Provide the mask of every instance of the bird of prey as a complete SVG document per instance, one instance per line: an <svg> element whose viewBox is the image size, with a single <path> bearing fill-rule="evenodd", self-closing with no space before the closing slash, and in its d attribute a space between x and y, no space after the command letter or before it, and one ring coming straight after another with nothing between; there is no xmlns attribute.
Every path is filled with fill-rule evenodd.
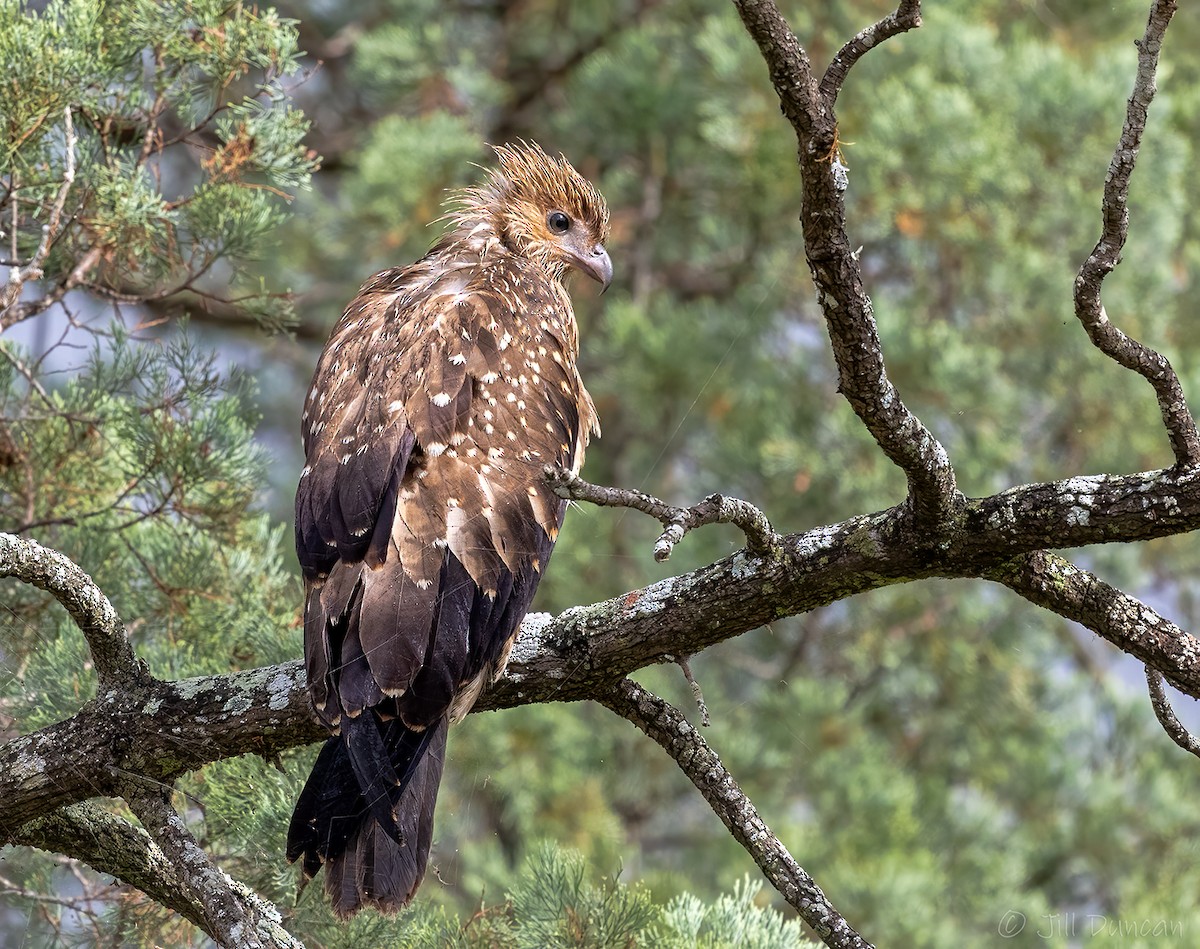
<svg viewBox="0 0 1200 949"><path fill-rule="evenodd" d="M573 267L608 287L613 272L607 251L608 211L603 197L562 157L552 157L534 143L494 148L499 163L480 184L455 195L446 236L416 263L372 276L342 313L318 362L301 421L306 458L296 497L296 546L305 581L304 642L310 696L317 715L331 733L293 810L286 857L301 861L305 881L325 866L325 886L335 912L346 917L365 906L393 912L411 900L425 872L449 725L466 716L483 688L501 674L557 537L566 506L542 480L547 464L579 471L590 434L599 432L595 409L577 370L578 330L564 280Z"/></svg>

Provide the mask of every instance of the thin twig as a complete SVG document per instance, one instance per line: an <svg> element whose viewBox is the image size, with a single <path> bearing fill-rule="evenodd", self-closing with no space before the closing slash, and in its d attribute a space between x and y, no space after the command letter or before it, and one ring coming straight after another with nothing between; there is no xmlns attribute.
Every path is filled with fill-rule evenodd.
<svg viewBox="0 0 1200 949"><path fill-rule="evenodd" d="M764 513L748 502L715 494L688 508L680 508L637 490L594 485L564 469L546 465L544 476L557 495L567 500L586 501L600 506L621 507L640 511L658 520L664 529L654 546L654 559L659 562L666 561L685 534L699 527L719 523L733 524L745 533L748 550L760 555L773 556L780 550L780 540Z"/></svg>
<svg viewBox="0 0 1200 949"><path fill-rule="evenodd" d="M1164 682L1162 673L1147 664L1145 671L1152 706L1157 719L1170 738L1180 747L1194 756L1200 757L1200 741L1185 728L1174 713L1164 689Z"/></svg>
<svg viewBox="0 0 1200 949"><path fill-rule="evenodd" d="M82 284L84 276L100 261L104 250L98 246L92 246L80 259L65 280L38 298L22 303L14 302L6 308L0 309L0 332L46 310L62 301L66 294Z"/></svg>
<svg viewBox="0 0 1200 949"><path fill-rule="evenodd" d="M901 0L896 10L858 33L841 48L831 61L822 78L819 88L831 108L835 103L842 86L851 68L871 49L890 38L904 32L921 27L920 0Z"/></svg>
<svg viewBox="0 0 1200 949"><path fill-rule="evenodd" d="M0 313L9 304L20 295L20 246L18 242L20 238L20 211L18 207L20 203L20 187L18 183L19 177L15 168L10 177L11 184L8 188L8 196L12 201L12 232L9 236L11 243L11 249L8 255L12 260L12 272L11 277L12 283L17 285L11 298L6 285L4 298L0 299Z"/></svg>
<svg viewBox="0 0 1200 949"><path fill-rule="evenodd" d="M118 303L131 304L144 304L162 301L187 291L200 296L204 295L203 291L197 290L194 284L202 277L222 258L217 254L203 254L201 263L194 262L197 255L193 254L188 266L187 276L177 283L142 292L132 292L92 282L75 281L74 286L79 286L93 294Z"/></svg>
<svg viewBox="0 0 1200 949"><path fill-rule="evenodd" d="M57 235L68 195L74 183L76 175L76 149L77 141L73 124L71 106L65 108L64 118L65 138L65 164L63 182L56 196L48 223L43 226L42 237L33 259L30 263L30 278L36 278L42 276L41 268Z"/></svg>
<svg viewBox="0 0 1200 949"><path fill-rule="evenodd" d="M0 353L21 376L26 380L31 392L36 393L52 412L57 408L44 387L30 368L12 352L11 346L0 341Z"/></svg>
<svg viewBox="0 0 1200 949"><path fill-rule="evenodd" d="M1129 231L1128 189L1156 88L1156 72L1163 39L1176 8L1176 0L1154 0L1144 37L1137 41L1138 67L1133 89L1128 100L1125 123L1106 176L1102 202L1102 234L1094 249L1081 266L1074 284L1074 311L1094 345L1118 364L1143 376L1152 385L1177 464L1181 466L1200 464L1200 435L1175 371L1166 357L1118 329L1110 320L1100 298L1104 278L1118 265Z"/></svg>
<svg viewBox="0 0 1200 949"><path fill-rule="evenodd" d="M691 670L689 656L679 656L676 661L689 685L698 710L701 716L701 724L706 727L712 725L708 707L704 699L702 690Z"/></svg>
<svg viewBox="0 0 1200 949"><path fill-rule="evenodd" d="M11 242L10 258L12 259L10 281L14 288L10 296L9 286L5 286L5 295L0 302L0 312L19 296L21 287L21 277L19 261L19 196L18 173L14 170L11 176L10 196L12 203L12 218L10 238Z"/></svg>
<svg viewBox="0 0 1200 949"><path fill-rule="evenodd" d="M93 898L89 893L77 898L71 898L42 893L19 885L5 877L0 876L0 895L19 898L31 901L56 905L88 917L96 918L100 915L100 911L93 903Z"/></svg>
<svg viewBox="0 0 1200 949"><path fill-rule="evenodd" d="M661 746L697 788L737 841L751 856L770 882L828 946L840 949L871 949L870 944L857 933L833 906L811 876L802 868L761 818L754 806L705 740L677 709L629 679L620 680L609 692L597 695L597 700L622 717L627 719Z"/></svg>
<svg viewBox="0 0 1200 949"><path fill-rule="evenodd" d="M161 141L161 131L158 125L158 121L166 107L167 98L165 90L160 91L148 114L147 126L143 139L143 144L136 164L137 168L143 166L151 154L156 137ZM161 51L156 51L155 55L157 68L162 69Z"/></svg>
<svg viewBox="0 0 1200 949"><path fill-rule="evenodd" d="M43 266L58 232L65 204L76 177L76 141L71 108L68 104L64 111L65 139L65 164L63 180L52 206L49 219L42 227L42 235L36 250L25 267L19 268L14 264L17 259L17 230L19 222L16 199L13 203L13 232L12 237L14 265L10 273L10 279L0 298L0 314L6 313L11 305L17 301L25 284L30 281L40 279L43 275Z"/></svg>

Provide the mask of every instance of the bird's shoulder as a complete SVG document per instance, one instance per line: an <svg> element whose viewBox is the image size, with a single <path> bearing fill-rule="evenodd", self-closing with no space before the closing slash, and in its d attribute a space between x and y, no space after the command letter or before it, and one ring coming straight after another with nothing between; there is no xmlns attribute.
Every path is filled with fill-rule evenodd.
<svg viewBox="0 0 1200 949"><path fill-rule="evenodd" d="M455 394L437 386L448 366L452 382L467 376L488 381L508 380L519 385L539 385L548 380L554 391L550 397L587 398L574 367L578 352L578 335L570 299L562 285L537 264L500 247L466 248L439 246L413 265L381 271L368 280L343 312L322 353L306 400L303 420L306 448L338 418L360 411L364 397L381 398L385 393L403 402L423 390L438 402Z"/></svg>
<svg viewBox="0 0 1200 949"><path fill-rule="evenodd" d="M541 468L549 463L578 469L590 433L595 429L595 410L576 369L577 339L573 313L564 289L535 264L504 252L462 255L437 249L410 267L379 272L367 282L339 319L319 361L305 405L302 427L306 458L297 497L298 546L312 549L312 569L323 573L329 557L387 556L387 524L396 513L411 518L413 544L428 544L430 534L446 537L448 510L476 484L481 505L531 519L553 536L560 516L557 499L542 490Z"/></svg>

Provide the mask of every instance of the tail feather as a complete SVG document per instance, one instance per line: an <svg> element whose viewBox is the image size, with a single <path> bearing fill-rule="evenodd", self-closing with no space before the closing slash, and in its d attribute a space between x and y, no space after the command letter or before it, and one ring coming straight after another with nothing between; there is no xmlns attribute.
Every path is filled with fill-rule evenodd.
<svg viewBox="0 0 1200 949"><path fill-rule="evenodd" d="M365 803L378 825L398 843L402 843L394 803L398 801L403 786L392 760L391 750L385 745L376 716L368 710L356 717L343 719L342 734L352 768Z"/></svg>
<svg viewBox="0 0 1200 949"><path fill-rule="evenodd" d="M370 782L355 774L360 763L346 745L355 746L354 729L339 738L331 738L322 750L296 806L289 829L287 855L290 862L302 857L305 877L312 877L323 864L326 871L325 887L335 912L345 918L367 905L391 913L409 903L425 873L433 834L433 817L445 754L447 722L444 718L420 733L409 730L397 720L380 723L383 734L376 736L388 753L388 770L400 780L384 798L387 822L379 820L379 807L370 807L364 794L379 786L377 774ZM363 717L378 721L367 712Z"/></svg>
<svg viewBox="0 0 1200 949"><path fill-rule="evenodd" d="M339 853L345 849L367 810L344 743L340 737L334 736L325 742L295 806L288 833L286 855L289 862L294 862L303 855L302 867L306 878L311 878L319 871L329 853Z"/></svg>

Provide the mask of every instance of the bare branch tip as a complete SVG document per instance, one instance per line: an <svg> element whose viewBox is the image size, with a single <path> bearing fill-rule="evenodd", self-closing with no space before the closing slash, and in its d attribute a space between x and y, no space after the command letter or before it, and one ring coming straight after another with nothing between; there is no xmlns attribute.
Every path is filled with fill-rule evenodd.
<svg viewBox="0 0 1200 949"><path fill-rule="evenodd" d="M781 549L779 537L764 514L748 502L715 494L688 508L681 508L639 491L591 484L575 474L553 466L545 466L544 477L557 496L572 501L586 501L601 506L622 507L639 511L658 520L664 529L654 545L654 558L658 563L668 560L674 548L688 532L702 526L717 523L732 523L746 534L748 549L757 554L777 556Z"/></svg>
<svg viewBox="0 0 1200 949"><path fill-rule="evenodd" d="M693 784L738 842L754 860L768 880L808 925L818 932L826 945L840 949L870 949L871 944L855 931L830 902L814 880L795 859L758 813L755 806L705 739L673 705L627 678L615 683L609 692L595 696L605 706L634 725L661 746Z"/></svg>
<svg viewBox="0 0 1200 949"><path fill-rule="evenodd" d="M676 661L682 672L689 686L701 717L701 724L708 728L711 724L710 714L701 689L691 670L688 656L681 656Z"/></svg>
<svg viewBox="0 0 1200 949"><path fill-rule="evenodd" d="M1200 758L1200 740L1193 736L1178 719L1165 692L1163 675L1158 670L1146 664L1145 671L1152 707L1157 719L1169 737L1182 749L1195 756Z"/></svg>
<svg viewBox="0 0 1200 949"><path fill-rule="evenodd" d="M1094 248L1080 266L1074 285L1074 310L1095 348L1124 368L1142 375L1152 387L1178 465L1200 464L1200 432L1186 402L1180 382L1169 361L1156 350L1122 332L1110 320L1102 304L1101 293L1104 280L1120 262L1129 231L1128 199L1130 183L1148 120L1148 110L1155 95L1159 50L1176 5L1172 3L1157 3L1153 8L1143 37L1134 41L1138 52L1138 68L1126 106L1125 119L1105 177L1101 204L1102 232Z"/></svg>

